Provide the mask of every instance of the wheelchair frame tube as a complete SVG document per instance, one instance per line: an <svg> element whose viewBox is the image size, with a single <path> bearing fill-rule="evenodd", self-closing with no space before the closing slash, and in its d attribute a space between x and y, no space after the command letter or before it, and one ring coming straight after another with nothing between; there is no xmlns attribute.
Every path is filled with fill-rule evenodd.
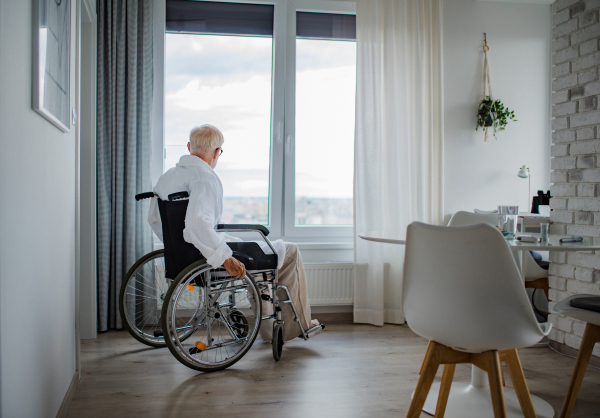
<svg viewBox="0 0 600 418"><path fill-rule="evenodd" d="M294 316L294 322L296 322L299 326L301 330L303 338L306 340L307 339L305 330L304 329L301 322L294 304L292 300L291 301L291 296L287 287L282 285L277 285L275 290L283 289L286 294L287 298L287 300L283 301L279 301L279 303L284 303L289 304L290 307Z"/></svg>

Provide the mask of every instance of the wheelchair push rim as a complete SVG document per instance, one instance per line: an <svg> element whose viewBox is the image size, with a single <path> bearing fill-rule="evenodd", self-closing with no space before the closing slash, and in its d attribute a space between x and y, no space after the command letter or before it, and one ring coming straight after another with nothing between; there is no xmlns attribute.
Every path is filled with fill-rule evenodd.
<svg viewBox="0 0 600 418"><path fill-rule="evenodd" d="M259 291L253 279L248 274L242 279L229 276L221 269L215 269L203 260L193 264L180 273L168 290L162 310L161 324L167 338L166 342L169 349L179 362L195 370L207 372L221 370L231 366L244 356L256 338L261 323L262 309ZM181 329L183 323L193 330L186 340L173 330ZM199 305L195 306L189 302L190 299Z"/></svg>

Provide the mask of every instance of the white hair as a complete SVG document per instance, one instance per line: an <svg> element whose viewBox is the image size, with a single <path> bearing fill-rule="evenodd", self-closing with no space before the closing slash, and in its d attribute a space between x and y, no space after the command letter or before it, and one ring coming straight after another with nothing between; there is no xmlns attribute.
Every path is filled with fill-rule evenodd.
<svg viewBox="0 0 600 418"><path fill-rule="evenodd" d="M214 126L207 124L206 124L193 128L190 133L190 147L192 151L207 152L220 148L224 142L224 137L220 130Z"/></svg>

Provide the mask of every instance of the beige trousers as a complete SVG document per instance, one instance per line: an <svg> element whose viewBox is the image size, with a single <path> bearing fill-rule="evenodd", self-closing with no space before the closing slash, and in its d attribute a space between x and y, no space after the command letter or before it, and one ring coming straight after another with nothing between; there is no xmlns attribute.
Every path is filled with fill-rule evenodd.
<svg viewBox="0 0 600 418"><path fill-rule="evenodd" d="M296 244L285 242L286 252L285 259L282 267L278 271L278 284L287 287L305 332L311 324L311 312L308 298L305 272L301 255ZM298 324L294 320L294 316L289 304L281 304L282 310L282 318L284 322L284 339L289 340L297 337L301 335L301 330ZM273 323L273 319L263 320L260 329L261 338L266 341L272 340ZM273 311L272 303L264 301L262 303L263 315L271 315ZM278 290L277 295L279 300L286 300L287 296L284 290Z"/></svg>

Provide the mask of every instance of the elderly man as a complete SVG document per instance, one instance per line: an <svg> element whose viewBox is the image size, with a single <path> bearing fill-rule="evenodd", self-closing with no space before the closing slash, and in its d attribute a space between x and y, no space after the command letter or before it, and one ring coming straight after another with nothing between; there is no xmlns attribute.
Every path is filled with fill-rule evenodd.
<svg viewBox="0 0 600 418"><path fill-rule="evenodd" d="M221 182L214 170L221 154L224 141L223 135L215 126L203 125L190 131L190 140L187 145L190 155L183 155L176 166L162 175L154 188L154 192L163 200L167 200L169 194L184 191L189 192L189 201L185 220L184 239L196 247L213 267L223 266L229 274L240 278L245 275L245 266L232 256L232 252L227 243L241 240L223 233L216 232L215 227L220 221L223 209L223 190ZM310 306L308 300L305 274L301 256L295 244L277 240L272 242L278 253L278 270L279 284L287 286L303 326L305 330L319 323L311 320ZM293 320L293 313L284 307L282 314L285 325L285 341L301 335L300 327ZM153 197L148 220L156 235L162 240L162 227L156 198ZM271 340L272 332L272 323L261 325L261 335L264 340ZM271 310L271 304L263 304L263 310ZM282 291L277 295L283 299L286 294ZM266 245L263 250L270 251Z"/></svg>

